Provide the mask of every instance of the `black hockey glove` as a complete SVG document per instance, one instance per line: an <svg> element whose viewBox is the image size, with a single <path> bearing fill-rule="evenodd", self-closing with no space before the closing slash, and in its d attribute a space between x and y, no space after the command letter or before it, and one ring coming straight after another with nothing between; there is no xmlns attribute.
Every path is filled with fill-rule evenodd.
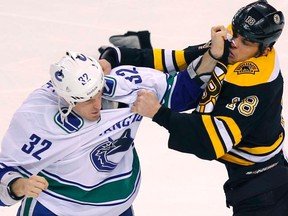
<svg viewBox="0 0 288 216"><path fill-rule="evenodd" d="M117 51L118 48L110 47L108 47L104 49L99 58L100 59L105 59L110 63L112 68L116 67L120 65L119 56L120 52L119 50Z"/></svg>

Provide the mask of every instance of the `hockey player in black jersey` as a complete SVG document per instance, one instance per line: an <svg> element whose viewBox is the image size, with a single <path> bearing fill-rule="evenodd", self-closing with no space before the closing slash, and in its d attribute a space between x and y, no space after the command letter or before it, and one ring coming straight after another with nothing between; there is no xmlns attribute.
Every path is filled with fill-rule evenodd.
<svg viewBox="0 0 288 216"><path fill-rule="evenodd" d="M137 113L152 118L153 121L166 128L170 133L168 145L170 149L193 154L202 159L209 160L217 160L226 166L229 178L224 185L225 194L228 207L233 206L233 216L288 216L288 171L287 162L283 154L284 132L282 114L283 80L276 50L273 46L280 36L284 26L284 17L282 12L278 11L267 2L262 0L250 4L242 8L234 15L231 25L227 28L223 26L216 26L211 29L211 46L209 50L202 49L204 55L199 57L190 55L186 50L182 51L182 62L176 61L169 61L175 66L190 64L188 56L193 60L187 70L199 72L208 71L212 72L210 81L196 110L190 114L173 112L162 106L154 99L154 95L146 91L139 93L138 98L131 110ZM129 51L141 53L140 58L142 62L148 63L155 67L169 68L163 50L150 50L148 55L146 50L134 51ZM123 57L129 53L120 47L120 52L122 56L121 61L125 61ZM164 59L159 63L157 53ZM229 33L233 35L232 40L228 37ZM198 48L194 53L200 55Z"/></svg>

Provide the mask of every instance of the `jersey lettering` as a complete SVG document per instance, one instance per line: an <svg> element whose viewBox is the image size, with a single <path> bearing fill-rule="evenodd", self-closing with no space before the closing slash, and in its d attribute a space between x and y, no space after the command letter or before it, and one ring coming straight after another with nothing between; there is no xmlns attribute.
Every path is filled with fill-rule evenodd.
<svg viewBox="0 0 288 216"><path fill-rule="evenodd" d="M39 160L43 159L40 156L41 153L47 150L51 147L52 144L53 143L45 139L43 140L37 135L36 134L32 134L30 137L30 141L28 144L24 144L21 150L26 153L29 154L33 153L32 154L32 156ZM40 143L40 148L39 146Z"/></svg>
<svg viewBox="0 0 288 216"><path fill-rule="evenodd" d="M242 114L242 115L247 117L253 115L254 112L259 102L259 100L257 96L249 96L247 97L239 104L238 109L239 113Z"/></svg>
<svg viewBox="0 0 288 216"><path fill-rule="evenodd" d="M241 101L242 100L238 97L233 98L231 103L226 105L226 108L233 110L237 107L240 114L247 117L253 115L254 111L255 111L257 106L259 102L259 100L257 96L253 95L245 98ZM238 107L237 105L238 103Z"/></svg>
<svg viewBox="0 0 288 216"><path fill-rule="evenodd" d="M134 115L129 116L126 118L118 122L111 127L107 129L102 133L98 136L102 136L103 134L107 134L109 132L113 131L117 129L120 129L124 127L128 127L130 125L134 122L137 121L141 121L143 117L143 116L136 114L132 114Z"/></svg>
<svg viewBox="0 0 288 216"><path fill-rule="evenodd" d="M126 80L130 80L129 81L134 83L137 84L142 83L142 79L135 67L134 66L132 70L128 69L126 69L122 68L116 71L115 73L119 76L124 76Z"/></svg>

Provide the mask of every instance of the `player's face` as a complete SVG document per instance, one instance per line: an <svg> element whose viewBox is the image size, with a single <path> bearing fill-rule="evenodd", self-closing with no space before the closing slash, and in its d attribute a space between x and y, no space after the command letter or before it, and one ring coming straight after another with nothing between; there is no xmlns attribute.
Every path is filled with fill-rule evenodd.
<svg viewBox="0 0 288 216"><path fill-rule="evenodd" d="M235 64L236 62L245 61L253 57L255 57L259 56L259 50L260 44L258 43L252 42L246 39L242 36L238 34L237 35L233 37L235 44L231 43L231 45L228 59L228 63L231 64Z"/></svg>
<svg viewBox="0 0 288 216"><path fill-rule="evenodd" d="M77 114L86 119L90 121L95 121L99 119L100 117L100 112L102 104L101 99L102 95L102 91L87 101L83 102L78 102L73 109Z"/></svg>

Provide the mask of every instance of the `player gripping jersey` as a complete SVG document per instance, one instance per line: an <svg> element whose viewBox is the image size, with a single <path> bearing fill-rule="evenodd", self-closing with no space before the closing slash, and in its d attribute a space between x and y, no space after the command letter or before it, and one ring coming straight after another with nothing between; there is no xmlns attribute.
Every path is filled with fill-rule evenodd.
<svg viewBox="0 0 288 216"><path fill-rule="evenodd" d="M139 160L134 145L134 141L142 116L131 112L129 106L136 100L138 89L147 89L156 93L161 103L176 110L183 110L195 107L200 96L205 85L199 77L186 71L172 76L152 69L129 66L122 66L113 69L110 75L105 77L105 83L103 93L103 106L100 119L96 121L88 121L72 110L63 99L60 100L51 81L33 92L24 102L14 115L8 130L3 138L0 159L0 171L1 189L0 205L5 206L13 205L24 197L14 197L10 187L13 181L21 176L28 177L35 175L44 177L49 183L48 189L43 191L37 198L24 198L22 202L17 215L22 216L31 215L98 216L118 216L131 206L138 192L141 180L141 174ZM81 63L87 58L82 54L69 53L70 57ZM59 68L55 68L55 79L60 82L64 77ZM90 74L82 73L80 82L88 82ZM72 100L83 100L79 97L73 96ZM185 90L187 94L179 96ZM118 108L120 104L122 108Z"/></svg>

